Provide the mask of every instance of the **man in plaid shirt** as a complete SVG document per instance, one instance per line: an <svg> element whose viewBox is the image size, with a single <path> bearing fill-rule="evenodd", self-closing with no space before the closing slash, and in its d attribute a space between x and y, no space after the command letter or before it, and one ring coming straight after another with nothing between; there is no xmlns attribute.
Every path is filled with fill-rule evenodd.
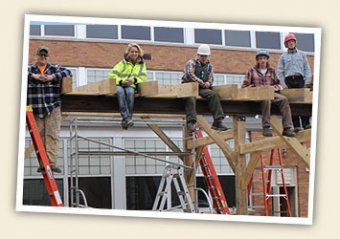
<svg viewBox="0 0 340 239"><path fill-rule="evenodd" d="M282 135L294 138L295 134L293 130L293 126L291 112L288 100L285 96L276 93L283 89L278 79L275 71L269 64L269 52L266 50L259 50L256 55L256 60L257 64L249 69L246 74L241 88L249 87L273 86L275 91L274 98L273 100L262 101L261 106L262 115L262 119L263 135L268 137L272 137L272 131L270 122L271 110L271 102L278 105L283 118L283 129Z"/></svg>
<svg viewBox="0 0 340 239"><path fill-rule="evenodd" d="M43 141L51 166L52 172L61 173L61 169L56 165L57 163L59 146L59 136L61 124L61 112L60 108L61 104L60 96L61 90L61 79L67 76L71 76L71 71L63 67L56 65L48 64L49 50L45 45L37 48L37 63L28 67L27 103L27 104L32 106L35 119ZM41 168L40 166L36 172L41 172Z"/></svg>

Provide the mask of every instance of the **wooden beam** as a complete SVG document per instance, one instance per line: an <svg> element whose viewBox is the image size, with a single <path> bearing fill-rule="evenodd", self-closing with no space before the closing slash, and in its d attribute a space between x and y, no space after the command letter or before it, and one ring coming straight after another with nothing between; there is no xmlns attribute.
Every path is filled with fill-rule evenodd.
<svg viewBox="0 0 340 239"><path fill-rule="evenodd" d="M287 97L289 102L292 103L312 103L313 99L313 91L309 91L311 90L308 88L298 88L294 89L285 89L279 92L281 94Z"/></svg>
<svg viewBox="0 0 340 239"><path fill-rule="evenodd" d="M269 100L274 99L274 89L272 86L256 87L241 88L237 88L237 85L221 85L219 86L215 86L214 85L213 90L219 94L221 99L224 100L242 100L240 101L247 100Z"/></svg>
<svg viewBox="0 0 340 239"><path fill-rule="evenodd" d="M195 148L212 144L216 143L215 142L211 137L208 136L206 137L196 139L193 143L192 139L191 141L188 141L188 148L190 149ZM217 132L218 135L225 141L233 138L233 132L229 130L227 131Z"/></svg>
<svg viewBox="0 0 340 239"><path fill-rule="evenodd" d="M194 97L198 97L198 84L194 82L190 83L188 83L175 85L165 86L160 86L158 90L159 90L159 94L153 97L168 98L181 98Z"/></svg>
<svg viewBox="0 0 340 239"><path fill-rule="evenodd" d="M68 94L87 95L112 95L116 94L116 84L115 79L108 79L104 80L92 83L75 88Z"/></svg>
<svg viewBox="0 0 340 239"><path fill-rule="evenodd" d="M157 96L159 94L159 90L158 81L148 81L139 85L139 92L140 96L144 97Z"/></svg>
<svg viewBox="0 0 340 239"><path fill-rule="evenodd" d="M72 81L72 77L64 77L63 79L62 77L61 86L61 94L66 94L72 92L72 86L73 88Z"/></svg>
<svg viewBox="0 0 340 239"><path fill-rule="evenodd" d="M251 87L238 89L236 100L265 100L274 99L274 88L271 86L266 86L262 87Z"/></svg>
<svg viewBox="0 0 340 239"><path fill-rule="evenodd" d="M153 131L165 144L169 146L169 147L173 152L182 153L181 149L163 132L156 124L147 124L148 127L153 130ZM178 155L178 156L183 162L185 159L186 158L182 155Z"/></svg>
<svg viewBox="0 0 340 239"><path fill-rule="evenodd" d="M246 127L245 126L245 116L233 116L233 126L235 145L234 149L235 151L235 155L236 163L234 172L235 174L236 197L237 215L247 215L248 213L247 199L248 197L247 187L244 181L244 177L246 174L246 164L245 155L240 153L239 149L240 145L244 144L245 142Z"/></svg>
<svg viewBox="0 0 340 239"><path fill-rule="evenodd" d="M281 122L277 117L273 116L271 118L271 122L273 129L286 144L290 147L305 164L308 168L310 165L310 154L308 150L298 141L296 137L286 137L281 134L282 132L282 126Z"/></svg>
<svg viewBox="0 0 340 239"><path fill-rule="evenodd" d="M197 117L197 121L200 126L211 138L220 148L225 156L229 163L229 164L234 171L236 164L232 149L229 146L224 140L216 131L211 129L211 125L205 120L203 116L199 115Z"/></svg>
<svg viewBox="0 0 340 239"><path fill-rule="evenodd" d="M235 99L237 97L238 91L238 86L236 84L232 84L230 85L225 85L213 86L213 90L219 95L221 99Z"/></svg>
<svg viewBox="0 0 340 239"><path fill-rule="evenodd" d="M184 169L184 174L185 178L188 188L189 194L194 204L195 204L195 180L196 180L195 175L195 168L194 168L190 170L188 169ZM188 149L187 146L187 139L191 137L188 132L188 130L186 126L183 126L183 147L186 152L188 152L192 151ZM188 166L193 167L194 161L193 154L189 154L189 155L185 157L184 164L184 165Z"/></svg>
<svg viewBox="0 0 340 239"><path fill-rule="evenodd" d="M205 146L201 146L201 147L196 148L196 153L195 158L196 156L195 163L195 168L196 170L198 166L199 166L203 151L204 147Z"/></svg>
<svg viewBox="0 0 340 239"><path fill-rule="evenodd" d="M242 186L243 187L247 187L252 176L260 158L260 152L253 152L251 155L251 157L247 165L243 179Z"/></svg>

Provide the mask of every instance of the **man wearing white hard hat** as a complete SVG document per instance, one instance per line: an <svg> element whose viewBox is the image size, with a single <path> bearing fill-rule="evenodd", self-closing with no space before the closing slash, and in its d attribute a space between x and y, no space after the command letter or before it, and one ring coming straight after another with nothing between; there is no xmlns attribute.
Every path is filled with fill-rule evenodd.
<svg viewBox="0 0 340 239"><path fill-rule="evenodd" d="M199 95L204 98L208 101L208 106L213 116L214 121L212 125L212 128L217 130L224 131L228 129L223 123L224 115L221 104L219 95L211 89L214 81L213 67L211 64L209 58L211 54L210 48L207 44L203 44L198 47L197 53L197 57L188 61L185 66L184 73L182 79L182 83L195 82L199 83ZM196 97L191 97L186 99L186 103L185 107L186 111L186 116L188 131L189 133L193 133L195 131L196 123Z"/></svg>

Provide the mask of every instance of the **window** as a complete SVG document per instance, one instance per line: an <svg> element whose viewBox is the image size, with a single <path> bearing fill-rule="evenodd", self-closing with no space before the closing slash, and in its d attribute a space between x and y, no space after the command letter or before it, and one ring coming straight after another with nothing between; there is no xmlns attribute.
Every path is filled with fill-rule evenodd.
<svg viewBox="0 0 340 239"><path fill-rule="evenodd" d="M81 155L83 156L79 156L79 174L82 175L110 175L111 171L111 161L110 156L101 155L91 156ZM79 139L79 148L78 146L79 151L83 151L87 152L92 151L98 152L103 151L101 152L106 152L110 151L111 148L109 146L105 145L95 142L91 142L87 140L85 140ZM98 139L92 139L102 143L110 144L111 140L108 138L102 138ZM69 168L71 168L70 165Z"/></svg>
<svg viewBox="0 0 340 239"><path fill-rule="evenodd" d="M197 43L201 43L212 44L221 45L222 43L222 37L221 30L209 29L195 29L195 42Z"/></svg>
<svg viewBox="0 0 340 239"><path fill-rule="evenodd" d="M114 39L118 39L118 26L116 25L86 25L86 37L89 38L95 38Z"/></svg>
<svg viewBox="0 0 340 239"><path fill-rule="evenodd" d="M111 71L108 69L88 69L87 72L87 84L103 80L108 79L108 73Z"/></svg>
<svg viewBox="0 0 340 239"><path fill-rule="evenodd" d="M273 49L281 49L280 34L281 33L275 32L256 32L256 48Z"/></svg>
<svg viewBox="0 0 340 239"><path fill-rule="evenodd" d="M173 42L184 43L184 39L183 28L175 28L159 27L155 27L154 30L154 39L155 41L166 42Z"/></svg>
<svg viewBox="0 0 340 239"><path fill-rule="evenodd" d="M161 161L141 156L125 156L126 170L126 175L143 174L141 175L150 174L163 174L165 163ZM132 138L127 138L123 141L125 141L125 149L141 152L171 152L171 150L167 148L165 144L160 139L148 138L142 138L138 139ZM169 161L169 162L180 163L179 157L171 156L155 156L156 158ZM180 146L181 140L176 140L176 139L172 141L177 144L179 148Z"/></svg>
<svg viewBox="0 0 340 239"><path fill-rule="evenodd" d="M312 52L314 52L314 34L310 34L294 33L296 35L297 41L297 48L303 51Z"/></svg>
<svg viewBox="0 0 340 239"><path fill-rule="evenodd" d="M123 25L121 29L122 33L122 38L124 39L128 39L145 40L151 40L151 32L150 27L142 26L129 26Z"/></svg>
<svg viewBox="0 0 340 239"><path fill-rule="evenodd" d="M246 31L230 30L225 30L225 44L226 46L245 47L251 47L250 31Z"/></svg>
<svg viewBox="0 0 340 239"><path fill-rule="evenodd" d="M179 84L181 83L181 79L183 75L183 73L181 72L169 72L164 71L160 72L156 72L155 76L157 81L158 81L159 85L174 85Z"/></svg>
<svg viewBox="0 0 340 239"><path fill-rule="evenodd" d="M45 35L56 36L75 36L75 26L73 25L45 25Z"/></svg>
<svg viewBox="0 0 340 239"><path fill-rule="evenodd" d="M226 76L227 81L226 79L226 84L236 84L238 87L239 89L241 86L243 81L244 75L228 74Z"/></svg>
<svg viewBox="0 0 340 239"><path fill-rule="evenodd" d="M37 36L41 35L41 26L39 25L30 25L30 35L37 35Z"/></svg>

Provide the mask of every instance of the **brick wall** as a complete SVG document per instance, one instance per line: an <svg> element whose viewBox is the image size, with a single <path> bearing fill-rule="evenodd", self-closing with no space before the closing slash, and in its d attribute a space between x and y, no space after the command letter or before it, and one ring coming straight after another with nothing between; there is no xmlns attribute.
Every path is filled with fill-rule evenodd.
<svg viewBox="0 0 340 239"><path fill-rule="evenodd" d="M38 46L43 45L50 47L50 62L56 64L67 66L96 67L101 68L112 68L117 62L121 60L127 46L127 44L117 43L90 42L80 41L50 40L31 40L29 47L30 52L29 57L29 64L34 63L36 59L36 50ZM152 60L147 62L148 69L157 70L165 70L182 71L187 60L196 57L196 48L191 47L171 46L144 44L140 44L144 51L152 55ZM255 51L228 50L224 49L212 49L211 61L214 66L215 73L227 73L244 74L249 67L255 65ZM271 57L270 61L273 67L276 67L280 53L271 53ZM309 61L312 68L313 66L313 57L309 55Z"/></svg>

